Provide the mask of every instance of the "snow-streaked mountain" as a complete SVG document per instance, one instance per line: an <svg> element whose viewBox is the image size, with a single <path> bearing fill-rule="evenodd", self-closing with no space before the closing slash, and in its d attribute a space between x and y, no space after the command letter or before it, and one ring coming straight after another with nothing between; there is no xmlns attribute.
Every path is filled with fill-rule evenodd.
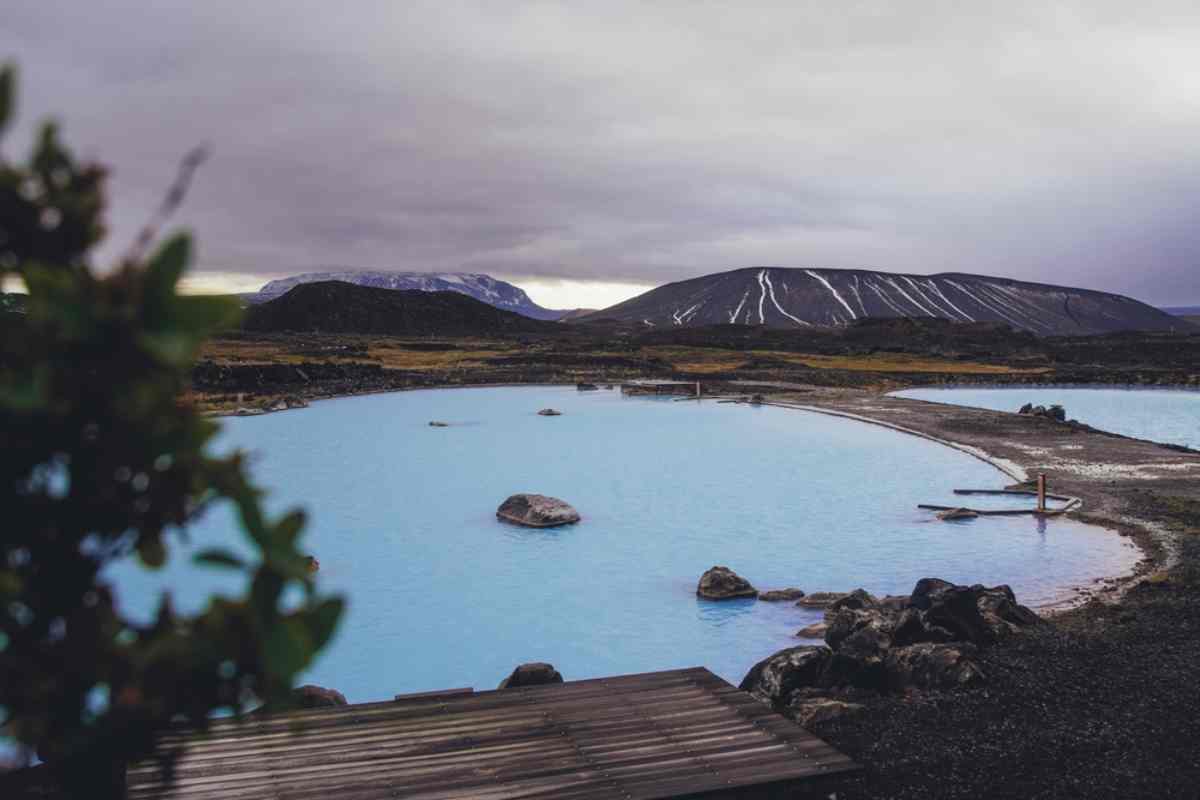
<svg viewBox="0 0 1200 800"><path fill-rule="evenodd" d="M340 271L306 273L268 282L255 294L245 296L252 305L277 298L299 284L332 281L340 281L362 286L395 290L450 291L466 295L499 308L542 320L556 320L565 312L543 308L532 301L524 291L518 287L485 274L469 273L440 273L346 270Z"/></svg>
<svg viewBox="0 0 1200 800"><path fill-rule="evenodd" d="M1097 291L959 273L921 275L842 269L755 267L719 273L661 286L634 298L585 317L580 321L614 319L655 327L739 324L794 328L846 325L867 317L938 317L963 322L978 321L1001 322L1040 335L1098 333L1122 330L1168 330L1188 325L1179 319L1131 298Z"/></svg>

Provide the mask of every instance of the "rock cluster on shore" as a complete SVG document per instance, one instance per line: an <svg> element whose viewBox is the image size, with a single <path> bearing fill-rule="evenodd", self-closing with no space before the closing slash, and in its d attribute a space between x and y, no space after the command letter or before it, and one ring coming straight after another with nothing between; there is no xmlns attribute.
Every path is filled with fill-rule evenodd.
<svg viewBox="0 0 1200 800"><path fill-rule="evenodd" d="M497 517L512 523L529 527L554 527L579 522L582 516L571 505L560 499L538 494L527 494L523 493L510 496L497 509Z"/></svg>
<svg viewBox="0 0 1200 800"><path fill-rule="evenodd" d="M825 646L799 646L779 651L753 666L739 687L801 722L855 710L854 697L864 692L898 692L913 689L948 689L980 683L985 677L975 658L979 650L1041 621L1033 611L1017 603L1010 587L961 586L929 577L918 582L911 595L878 598L861 589L840 597L825 610ZM816 625L801 633L817 633Z"/></svg>
<svg viewBox="0 0 1200 800"><path fill-rule="evenodd" d="M1055 404L1048 407L1039 405L1035 406L1031 403L1027 403L1019 409L1018 413L1024 415L1029 415L1042 417L1054 420L1060 422L1066 422L1066 412L1062 405Z"/></svg>
<svg viewBox="0 0 1200 800"><path fill-rule="evenodd" d="M498 689L503 689L563 683L564 679L551 663L539 662L531 662L517 666L510 675L499 684Z"/></svg>

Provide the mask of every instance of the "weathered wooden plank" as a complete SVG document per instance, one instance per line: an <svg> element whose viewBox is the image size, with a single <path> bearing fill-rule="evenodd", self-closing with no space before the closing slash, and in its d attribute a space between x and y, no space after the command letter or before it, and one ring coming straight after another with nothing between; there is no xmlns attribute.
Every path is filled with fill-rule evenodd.
<svg viewBox="0 0 1200 800"><path fill-rule="evenodd" d="M622 798L733 797L740 786L809 781L857 768L849 759L703 668L696 668L471 694L437 693L390 702L310 711L239 721L221 721L202 733L179 730L164 739L162 747L186 745L177 763L177 783L166 788L151 764L129 769L130 797L138 799L313 800L337 795L338 800L361 800L400 796L431 800L471 797L485 800Z"/></svg>
<svg viewBox="0 0 1200 800"><path fill-rule="evenodd" d="M185 728L162 736L160 740L167 744L185 741L192 744L214 739L254 737L272 733L287 733L301 727L305 729L359 725L371 719L399 720L404 719L423 719L434 714L448 714L472 713L484 709L507 708L512 706L539 703L562 704L591 697L602 698L614 692L650 692L670 686L683 687L696 684L687 671L676 673L651 673L664 676L659 679L646 678L633 681L619 681L612 679L597 679L539 687L525 687L500 691L478 692L471 695L443 697L439 700L398 704L393 702L365 704L328 709L318 709L271 716L213 721L207 731L199 732ZM559 692L546 691L563 686Z"/></svg>

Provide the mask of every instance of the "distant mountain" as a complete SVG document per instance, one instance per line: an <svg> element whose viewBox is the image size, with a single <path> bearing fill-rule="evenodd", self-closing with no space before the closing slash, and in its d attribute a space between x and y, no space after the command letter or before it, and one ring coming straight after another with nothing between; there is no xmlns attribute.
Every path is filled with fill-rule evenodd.
<svg viewBox="0 0 1200 800"><path fill-rule="evenodd" d="M241 295L250 304L266 302L282 295L299 284L330 281L339 281L364 286L395 290L415 290L429 292L449 291L467 295L490 305L540 320L557 320L566 312L544 308L532 301L524 291L518 287L485 274L469 273L442 273L359 271L344 271L308 273L272 281L264 285L258 293Z"/></svg>
<svg viewBox="0 0 1200 800"><path fill-rule="evenodd" d="M337 281L325 281L298 285L277 298L249 307L242 325L246 330L376 334L406 336L444 335L461 336L516 333L561 332L563 327L554 322L535 320L513 312L503 310L460 293L381 289Z"/></svg>
<svg viewBox="0 0 1200 800"><path fill-rule="evenodd" d="M1163 311L1174 316L1189 317L1193 317L1200 316L1200 306L1186 306L1182 307L1161 307Z"/></svg>
<svg viewBox="0 0 1200 800"><path fill-rule="evenodd" d="M1085 334L1127 330L1169 330L1189 325L1178 318L1125 296L1095 291L957 273L922 276L860 270L757 267L718 273L662 286L629 300L581 318L582 322L610 319L652 327L694 326L730 323L788 328L798 328L846 325L863 318L936 317L959 321L1000 322L1040 335Z"/></svg>

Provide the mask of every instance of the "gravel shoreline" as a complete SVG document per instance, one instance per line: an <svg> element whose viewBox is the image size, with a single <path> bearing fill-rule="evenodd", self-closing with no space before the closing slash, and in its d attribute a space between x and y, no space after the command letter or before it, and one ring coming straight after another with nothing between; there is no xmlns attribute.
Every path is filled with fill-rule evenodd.
<svg viewBox="0 0 1200 800"><path fill-rule="evenodd" d="M814 724L812 730L865 766L860 780L838 797L863 798L1197 798L1200 791L1200 614L1200 455L1137 440L1080 429L1042 419L877 395L853 390L806 389L802 395L774 394L767 399L860 416L968 447L1032 473L1047 472L1056 490L1084 498L1085 512L1071 516L1134 537L1147 556L1129 580L1112 582L1076 607L1054 612L1050 624L986 651L979 661L988 681L979 689L872 698L862 714Z"/></svg>

